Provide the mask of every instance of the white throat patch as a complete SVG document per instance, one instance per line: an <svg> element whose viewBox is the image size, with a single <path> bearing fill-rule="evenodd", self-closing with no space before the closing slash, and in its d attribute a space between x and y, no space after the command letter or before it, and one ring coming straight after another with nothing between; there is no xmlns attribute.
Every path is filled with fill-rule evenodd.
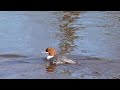
<svg viewBox="0 0 120 90"><path fill-rule="evenodd" d="M54 57L52 56L47 56L47 58L48 60Z"/></svg>

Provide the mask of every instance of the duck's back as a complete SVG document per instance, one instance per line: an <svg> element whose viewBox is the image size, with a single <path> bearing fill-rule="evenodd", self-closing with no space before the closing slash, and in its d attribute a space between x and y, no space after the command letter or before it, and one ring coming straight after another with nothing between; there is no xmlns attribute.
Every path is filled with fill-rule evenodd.
<svg viewBox="0 0 120 90"><path fill-rule="evenodd" d="M56 58L56 62L54 63L59 64L63 64L67 63L71 64L75 64L76 62L70 59L65 56L63 56L59 55L58 57L58 55L54 58Z"/></svg>

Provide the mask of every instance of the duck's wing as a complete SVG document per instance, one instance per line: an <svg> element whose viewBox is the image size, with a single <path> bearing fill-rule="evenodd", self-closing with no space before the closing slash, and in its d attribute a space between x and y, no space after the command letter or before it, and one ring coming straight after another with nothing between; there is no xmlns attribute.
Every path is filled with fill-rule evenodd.
<svg viewBox="0 0 120 90"><path fill-rule="evenodd" d="M70 59L64 59L63 61L67 63L73 64L77 63L76 62Z"/></svg>

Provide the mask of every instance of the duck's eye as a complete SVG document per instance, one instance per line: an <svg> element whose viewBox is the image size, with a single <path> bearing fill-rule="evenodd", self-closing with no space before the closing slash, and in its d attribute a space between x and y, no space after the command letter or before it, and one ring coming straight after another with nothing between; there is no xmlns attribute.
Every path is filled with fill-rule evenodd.
<svg viewBox="0 0 120 90"><path fill-rule="evenodd" d="M50 52L49 55L52 55Z"/></svg>

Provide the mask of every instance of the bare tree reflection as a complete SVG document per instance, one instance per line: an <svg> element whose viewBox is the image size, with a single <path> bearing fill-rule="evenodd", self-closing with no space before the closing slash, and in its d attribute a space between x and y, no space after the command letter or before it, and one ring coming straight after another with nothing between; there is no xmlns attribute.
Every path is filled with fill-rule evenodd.
<svg viewBox="0 0 120 90"><path fill-rule="evenodd" d="M75 19L76 21L79 17L80 13L80 11L66 11L62 12L63 14L62 18L59 18L59 23L60 21L59 25L60 31L59 35L60 39L59 47L60 51L60 54L70 54L71 51L75 51L73 50L78 46L76 45L75 45L74 41L79 37L77 36L76 35L76 30L79 29L74 26Z"/></svg>

